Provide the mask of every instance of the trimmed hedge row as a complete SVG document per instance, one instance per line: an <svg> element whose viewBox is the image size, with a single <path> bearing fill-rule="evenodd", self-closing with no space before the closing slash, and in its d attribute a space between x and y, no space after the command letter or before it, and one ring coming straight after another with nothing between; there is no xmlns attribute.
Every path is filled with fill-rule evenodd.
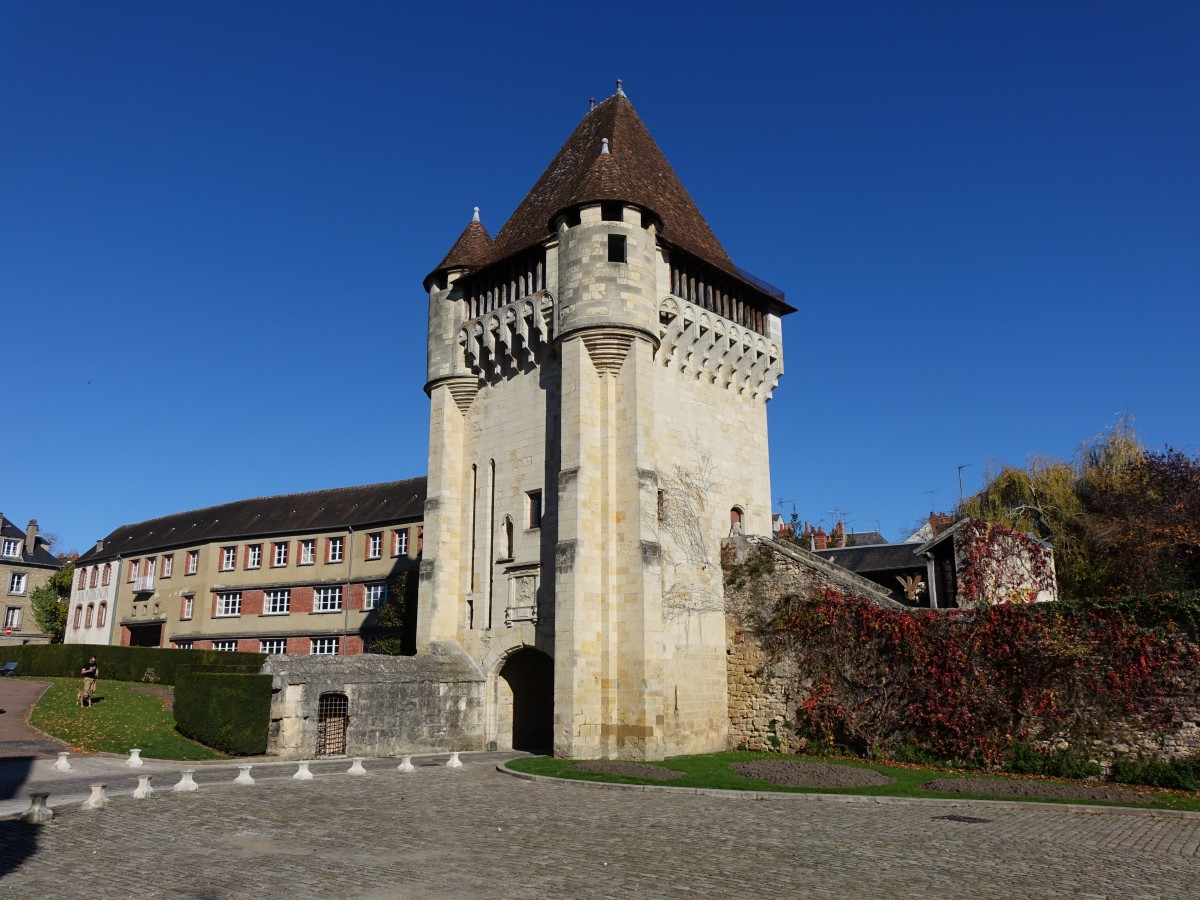
<svg viewBox="0 0 1200 900"><path fill-rule="evenodd" d="M266 656L256 653L72 644L32 644L0 647L0 666L11 661L19 662L18 676L77 677L90 656L96 656L102 680L139 682L151 668L161 684L176 685L179 670L200 666L253 666L254 672L260 669Z"/></svg>
<svg viewBox="0 0 1200 900"><path fill-rule="evenodd" d="M267 744L271 698L272 677L245 671L248 667L238 667L244 671L218 671L208 668L186 668L179 671L175 686L174 709L177 730L204 744L237 756L251 756L264 754ZM225 657L233 654L221 653Z"/></svg>

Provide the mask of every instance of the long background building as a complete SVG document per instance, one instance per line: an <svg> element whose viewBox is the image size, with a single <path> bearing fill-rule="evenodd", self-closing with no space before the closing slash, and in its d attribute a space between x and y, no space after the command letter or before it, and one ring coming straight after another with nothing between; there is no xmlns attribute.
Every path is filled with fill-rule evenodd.
<svg viewBox="0 0 1200 900"><path fill-rule="evenodd" d="M283 653L340 655L362 653L366 642L400 635L396 627L379 621L389 597L401 601L421 550L426 478L252 499L172 515L118 528L77 560L65 642Z"/></svg>

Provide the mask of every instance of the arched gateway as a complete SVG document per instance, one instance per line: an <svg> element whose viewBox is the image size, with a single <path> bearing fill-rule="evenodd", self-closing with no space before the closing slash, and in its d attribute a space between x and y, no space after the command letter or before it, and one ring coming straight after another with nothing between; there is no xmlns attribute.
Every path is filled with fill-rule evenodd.
<svg viewBox="0 0 1200 900"><path fill-rule="evenodd" d="M549 656L533 648L522 648L507 657L494 681L493 707L495 718L495 742L498 748L541 753L551 753L553 742L554 664Z"/></svg>

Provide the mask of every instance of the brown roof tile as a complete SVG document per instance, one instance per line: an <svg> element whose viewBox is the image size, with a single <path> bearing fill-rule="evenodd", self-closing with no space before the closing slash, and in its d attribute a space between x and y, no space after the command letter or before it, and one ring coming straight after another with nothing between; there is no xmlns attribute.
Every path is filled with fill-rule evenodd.
<svg viewBox="0 0 1200 900"><path fill-rule="evenodd" d="M736 269L626 96L617 93L588 112L492 243L492 260L501 259L546 240L552 219L563 210L586 202L623 201L646 208L660 217L662 239L701 259L732 273ZM602 140L608 138L610 155L601 155Z"/></svg>
<svg viewBox="0 0 1200 900"><path fill-rule="evenodd" d="M427 279L436 274L454 269L474 269L485 265L493 259L492 251L493 241L478 218L478 207L475 214L442 261L430 274Z"/></svg>

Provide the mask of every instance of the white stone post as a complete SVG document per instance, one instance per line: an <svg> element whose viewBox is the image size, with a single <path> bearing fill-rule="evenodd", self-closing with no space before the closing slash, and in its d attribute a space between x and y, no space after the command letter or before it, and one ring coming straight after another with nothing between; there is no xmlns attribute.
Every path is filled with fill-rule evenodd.
<svg viewBox="0 0 1200 900"><path fill-rule="evenodd" d="M139 775L139 782L138 786L133 792L132 797L135 799L151 799L154 795L154 791L150 783L153 776L147 775Z"/></svg>
<svg viewBox="0 0 1200 900"><path fill-rule="evenodd" d="M182 771L182 776L179 782L173 787L173 791L178 792L192 792L198 790L198 784L193 780L194 768L184 768Z"/></svg>
<svg viewBox="0 0 1200 900"><path fill-rule="evenodd" d="M235 784L248 785L252 785L255 783L250 774L250 770L252 769L252 765L247 764L238 766L240 773L234 781Z"/></svg>
<svg viewBox="0 0 1200 900"><path fill-rule="evenodd" d="M107 808L110 804L110 800L105 794L106 784L102 783L90 784L91 794L87 800L82 804L82 809L87 810L95 810Z"/></svg>
<svg viewBox="0 0 1200 900"><path fill-rule="evenodd" d="M141 748L133 748L129 750L130 755L124 764L128 767L143 767L144 763L140 756Z"/></svg>
<svg viewBox="0 0 1200 900"><path fill-rule="evenodd" d="M36 792L30 794L31 806L20 817L20 821L27 824L40 825L49 823L53 818L54 814L47 804L49 792Z"/></svg>
<svg viewBox="0 0 1200 900"><path fill-rule="evenodd" d="M347 774L354 775L365 775L366 771L362 764L364 758L360 757L353 757L352 766L347 770Z"/></svg>
<svg viewBox="0 0 1200 900"><path fill-rule="evenodd" d="M65 752L58 752L56 761L54 764L54 769L61 771L68 771L72 769L72 765L68 760L69 752L63 751Z"/></svg>
<svg viewBox="0 0 1200 900"><path fill-rule="evenodd" d="M402 756L402 761L397 768L401 772L406 773L413 772L415 768L411 761L411 756Z"/></svg>
<svg viewBox="0 0 1200 900"><path fill-rule="evenodd" d="M461 768L464 764L459 760L459 751L454 751L445 765L449 768Z"/></svg>
<svg viewBox="0 0 1200 900"><path fill-rule="evenodd" d="M309 769L310 761L298 761L298 770L292 777L293 780L301 781L312 780L314 777Z"/></svg>

